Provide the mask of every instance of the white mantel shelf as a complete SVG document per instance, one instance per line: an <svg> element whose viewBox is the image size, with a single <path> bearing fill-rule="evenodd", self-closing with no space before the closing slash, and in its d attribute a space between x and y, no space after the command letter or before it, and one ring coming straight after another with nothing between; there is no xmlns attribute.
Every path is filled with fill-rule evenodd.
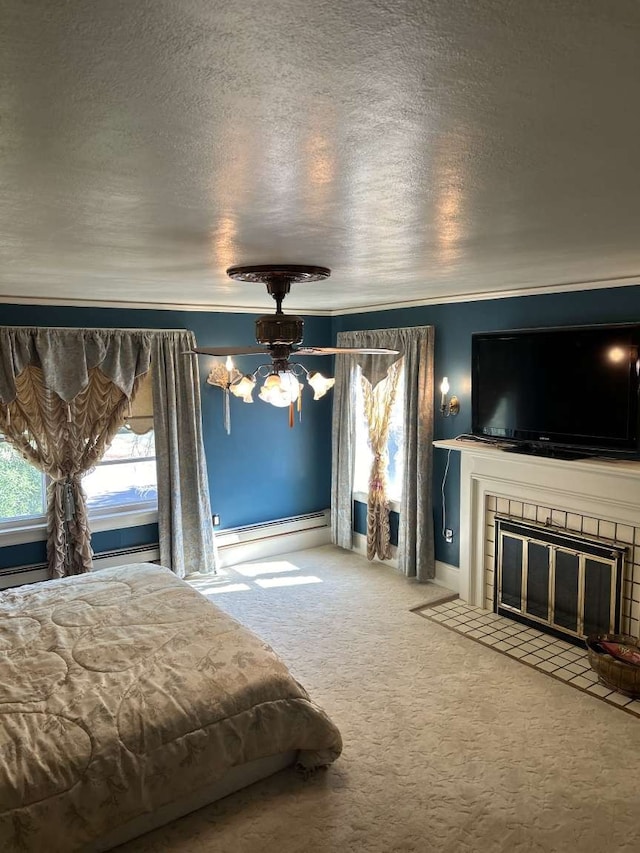
<svg viewBox="0 0 640 853"><path fill-rule="evenodd" d="M486 497L492 495L637 527L640 519L640 462L599 458L564 460L507 452L493 445L469 440L454 439L433 442L436 448L459 451L461 455L460 538L460 597L477 606L483 606L484 570L484 540Z"/></svg>
<svg viewBox="0 0 640 853"><path fill-rule="evenodd" d="M636 477L640 478L640 461L621 459L609 459L601 457L595 457L573 460L567 460L516 453L509 453L494 444L463 439L435 440L432 445L439 448L456 450L465 453L478 454L484 457L493 457L514 462L525 460L538 466L548 466L555 470L562 469L575 472L578 468L590 471L598 470L606 472L608 476Z"/></svg>

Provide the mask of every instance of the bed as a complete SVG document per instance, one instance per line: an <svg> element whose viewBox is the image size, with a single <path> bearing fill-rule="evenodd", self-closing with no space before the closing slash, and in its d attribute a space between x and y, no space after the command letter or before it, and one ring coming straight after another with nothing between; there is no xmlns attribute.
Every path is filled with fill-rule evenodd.
<svg viewBox="0 0 640 853"><path fill-rule="evenodd" d="M229 793L294 761L306 772L332 763L341 753L340 733L325 713L313 703L270 647L168 570L151 564L137 564L19 588L0 593L0 850L39 851L105 850Z"/></svg>

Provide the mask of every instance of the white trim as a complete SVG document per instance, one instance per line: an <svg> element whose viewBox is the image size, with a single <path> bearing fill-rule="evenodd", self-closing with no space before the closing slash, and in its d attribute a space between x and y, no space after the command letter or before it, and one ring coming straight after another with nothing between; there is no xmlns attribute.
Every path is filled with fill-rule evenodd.
<svg viewBox="0 0 640 853"><path fill-rule="evenodd" d="M284 553L302 550L330 543L330 510L322 511L248 526L224 530L216 532L216 543L220 567L232 566L244 562L266 558Z"/></svg>
<svg viewBox="0 0 640 853"><path fill-rule="evenodd" d="M94 555L92 571L97 571L107 568L145 562L157 561L160 555L158 543L145 546L135 546L130 548L116 549ZM47 567L45 563L0 569L0 590L27 584L45 581L49 579Z"/></svg>
<svg viewBox="0 0 640 853"><path fill-rule="evenodd" d="M445 588L454 592L459 592L460 576L459 568L440 561L436 561L435 566L435 577L429 581L429 582ZM353 550L360 555L366 557L366 535L355 532L353 534ZM388 565L398 570L398 563L397 546L391 545L392 557L390 560L380 560L376 557L372 562Z"/></svg>
<svg viewBox="0 0 640 853"><path fill-rule="evenodd" d="M353 550L360 555L366 557L367 555L367 540L366 535L353 531ZM375 557L372 562L388 565L396 569L399 569L397 550L397 546L391 545L392 558L388 560L381 560Z"/></svg>
<svg viewBox="0 0 640 853"><path fill-rule="evenodd" d="M115 530L154 523L158 522L158 515L157 508L141 507L106 514L94 515L89 514L89 524L92 533L102 531ZM41 517L37 519L30 519L24 522L18 522L13 526L0 527L0 547L4 547L47 540L47 520Z"/></svg>
<svg viewBox="0 0 640 853"><path fill-rule="evenodd" d="M427 306L491 300L554 293L570 292L618 287L635 286L640 284L640 274L632 276L592 281L533 286L503 290L481 291L444 296L428 297L414 300L398 301L351 308L337 309L329 312L331 316L338 316Z"/></svg>
<svg viewBox="0 0 640 853"><path fill-rule="evenodd" d="M158 523L158 513L157 506L139 507L106 513L98 515L89 514L89 523L92 532L113 530L155 523Z"/></svg>
<svg viewBox="0 0 640 853"><path fill-rule="evenodd" d="M459 592L460 584L460 571L458 567L440 561L436 561L436 574L432 582L455 592Z"/></svg>
<svg viewBox="0 0 640 853"><path fill-rule="evenodd" d="M485 517L486 499L489 495L623 524L635 527L640 516L640 462L636 461L596 458L571 461L507 453L491 445L461 440L434 441L436 447L461 451L460 496L460 569L459 594L462 599L476 606L484 606L485 539Z"/></svg>
<svg viewBox="0 0 640 853"><path fill-rule="evenodd" d="M205 313L264 314L266 306L264 300L254 306L222 305L197 303L191 304L168 302L144 302L138 301L98 299L94 300L0 294L0 304L25 305L37 305L65 307L130 309L143 310ZM306 316L331 316L334 312L324 310L296 308L292 305L288 305L291 311L298 311ZM157 328L151 331L175 331L175 327Z"/></svg>
<svg viewBox="0 0 640 853"><path fill-rule="evenodd" d="M597 280L538 285L504 290L481 291L400 301L394 301L328 310L312 309L289 304L290 310L303 313L307 316L327 316L334 317L347 315L425 306L508 298L555 293L633 286L640 284L640 273L635 275ZM120 308L206 313L232 313L237 314L248 313L255 314L264 312L264 302L254 306L203 304L191 304L167 302L145 302L121 300L95 300L64 298L24 296L17 295L0 295L0 304L35 305L48 305L66 307L87 307Z"/></svg>

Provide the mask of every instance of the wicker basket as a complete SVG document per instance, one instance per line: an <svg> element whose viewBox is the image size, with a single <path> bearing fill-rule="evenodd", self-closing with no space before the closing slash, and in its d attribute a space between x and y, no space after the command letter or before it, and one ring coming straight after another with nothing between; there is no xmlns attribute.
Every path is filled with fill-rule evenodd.
<svg viewBox="0 0 640 853"><path fill-rule="evenodd" d="M598 642L613 642L640 649L640 644L637 638L619 634L590 635L586 640L589 662L601 682L607 687L635 699L640 698L640 666L636 664L617 659L597 648Z"/></svg>

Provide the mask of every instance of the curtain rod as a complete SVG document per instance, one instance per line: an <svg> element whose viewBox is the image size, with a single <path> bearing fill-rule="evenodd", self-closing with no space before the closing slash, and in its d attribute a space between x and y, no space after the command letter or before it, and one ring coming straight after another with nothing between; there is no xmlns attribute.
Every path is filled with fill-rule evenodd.
<svg viewBox="0 0 640 853"><path fill-rule="evenodd" d="M83 332L94 331L132 332L153 333L176 332L190 332L193 330L186 328L165 328L146 329L130 327L73 327L51 326L13 325L0 325L0 330L7 329L16 329L25 330L27 329L40 330L46 329L51 330Z"/></svg>

